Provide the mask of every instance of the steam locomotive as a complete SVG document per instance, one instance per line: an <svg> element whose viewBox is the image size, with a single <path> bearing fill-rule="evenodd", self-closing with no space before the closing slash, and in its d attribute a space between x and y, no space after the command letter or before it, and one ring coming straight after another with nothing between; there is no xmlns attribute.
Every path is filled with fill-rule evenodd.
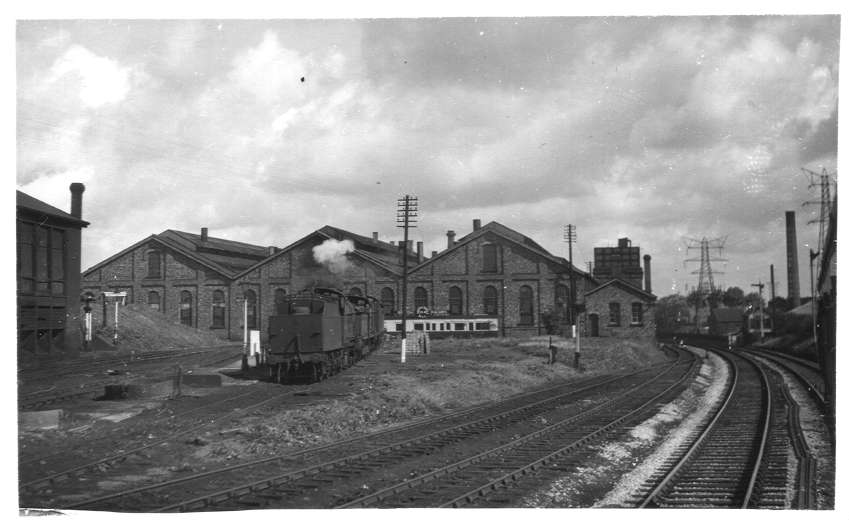
<svg viewBox="0 0 849 522"><path fill-rule="evenodd" d="M378 300L370 296L346 295L334 289L317 287L284 298L277 308L277 314L269 317L268 342L263 349L262 358L270 379L279 383L289 383L295 381L317 382L337 373L355 363L381 344L384 332L382 308Z"/></svg>

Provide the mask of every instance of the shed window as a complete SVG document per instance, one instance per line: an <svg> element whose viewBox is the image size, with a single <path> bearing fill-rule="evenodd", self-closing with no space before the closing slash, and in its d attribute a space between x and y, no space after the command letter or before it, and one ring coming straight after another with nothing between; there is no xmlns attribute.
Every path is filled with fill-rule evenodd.
<svg viewBox="0 0 849 522"><path fill-rule="evenodd" d="M246 290L244 294L245 299L247 303L247 327L250 329L257 329L257 298L256 293L252 290Z"/></svg>
<svg viewBox="0 0 849 522"><path fill-rule="evenodd" d="M463 315L463 297L462 292L460 288L456 286L452 286L449 290L449 315Z"/></svg>
<svg viewBox="0 0 849 522"><path fill-rule="evenodd" d="M156 251L149 251L148 254L148 278L162 278L161 267L161 256L160 252Z"/></svg>
<svg viewBox="0 0 849 522"><path fill-rule="evenodd" d="M215 290L212 295L212 328L225 328L225 321L226 309L224 292L220 290Z"/></svg>
<svg viewBox="0 0 849 522"><path fill-rule="evenodd" d="M148 294L148 304L150 309L159 311L161 308L161 298L159 292L155 291L150 291Z"/></svg>
<svg viewBox="0 0 849 522"><path fill-rule="evenodd" d="M193 298L191 292L185 290L180 293L180 323L187 326L193 326Z"/></svg>
<svg viewBox="0 0 849 522"><path fill-rule="evenodd" d="M395 300L394 291L390 288L386 287L381 290L380 298L382 306L385 312L390 314L394 313L395 309Z"/></svg>
<svg viewBox="0 0 849 522"><path fill-rule="evenodd" d="M428 307L428 293L426 289L422 287L416 287L414 290L414 306L416 310L423 307L426 308Z"/></svg>
<svg viewBox="0 0 849 522"><path fill-rule="evenodd" d="M620 303L616 302L609 302L609 326L621 326L621 314Z"/></svg>
<svg viewBox="0 0 849 522"><path fill-rule="evenodd" d="M483 297L484 313L487 315L497 315L498 311L498 293L497 289L493 286L487 286L484 290Z"/></svg>
<svg viewBox="0 0 849 522"><path fill-rule="evenodd" d="M519 295L519 325L534 325L534 314L533 289L529 286L525 285L520 288Z"/></svg>
<svg viewBox="0 0 849 522"><path fill-rule="evenodd" d="M643 316L642 303L636 302L631 304L631 324L639 325L643 323Z"/></svg>
<svg viewBox="0 0 849 522"><path fill-rule="evenodd" d="M274 294L275 308L277 314L280 315L285 313L285 308L283 307L285 299L286 294L286 290L281 288L276 289Z"/></svg>
<svg viewBox="0 0 849 522"><path fill-rule="evenodd" d="M482 246L482 271L485 272L493 273L497 272L497 246L494 244L486 244Z"/></svg>

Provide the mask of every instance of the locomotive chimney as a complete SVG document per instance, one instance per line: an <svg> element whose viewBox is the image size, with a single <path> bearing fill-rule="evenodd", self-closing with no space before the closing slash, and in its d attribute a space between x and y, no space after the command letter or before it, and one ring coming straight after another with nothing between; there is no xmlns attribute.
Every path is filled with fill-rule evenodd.
<svg viewBox="0 0 849 522"><path fill-rule="evenodd" d="M201 241L203 242L207 242L208 240L208 228L206 227L202 227L201 230Z"/></svg>
<svg viewBox="0 0 849 522"><path fill-rule="evenodd" d="M75 182L70 185L71 199L71 215L79 219L82 219L82 195L85 190L84 184Z"/></svg>
<svg viewBox="0 0 849 522"><path fill-rule="evenodd" d="M474 219L473 222L473 231L476 231L480 229L481 227L481 220L479 219Z"/></svg>
<svg viewBox="0 0 849 522"><path fill-rule="evenodd" d="M416 248L417 258L418 263L422 263L424 258L423 249L423 242L419 240L416 244Z"/></svg>
<svg viewBox="0 0 849 522"><path fill-rule="evenodd" d="M651 280L651 256L647 254L643 256L644 262L644 288L647 293L652 293Z"/></svg>
<svg viewBox="0 0 849 522"><path fill-rule="evenodd" d="M378 232L372 232L372 236L373 240L377 241L379 238L379 236Z"/></svg>
<svg viewBox="0 0 849 522"><path fill-rule="evenodd" d="M798 269L797 246L795 218L795 211L786 211L786 240L788 283L788 298L791 308L799 307L800 303L799 268Z"/></svg>
<svg viewBox="0 0 849 522"><path fill-rule="evenodd" d="M456 233L452 230L448 230L446 236L447 234L447 248L452 248L454 245Z"/></svg>

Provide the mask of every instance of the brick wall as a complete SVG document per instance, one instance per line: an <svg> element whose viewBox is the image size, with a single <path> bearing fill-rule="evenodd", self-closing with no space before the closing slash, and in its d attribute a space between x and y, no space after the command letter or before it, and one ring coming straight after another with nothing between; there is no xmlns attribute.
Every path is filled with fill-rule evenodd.
<svg viewBox="0 0 849 522"><path fill-rule="evenodd" d="M590 314L598 315L599 337L654 337L656 333L654 317L654 303L636 294L616 285L611 285L586 297L586 319L585 334L590 335ZM616 302L620 304L620 326L612 326L610 322L609 303ZM632 310L631 303L641 303L643 320L641 324L632 324L631 320Z"/></svg>

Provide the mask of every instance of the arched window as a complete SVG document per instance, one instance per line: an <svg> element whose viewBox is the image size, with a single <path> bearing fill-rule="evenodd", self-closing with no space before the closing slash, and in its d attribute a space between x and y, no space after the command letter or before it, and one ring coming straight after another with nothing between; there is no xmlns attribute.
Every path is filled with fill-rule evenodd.
<svg viewBox="0 0 849 522"><path fill-rule="evenodd" d="M162 278L161 265L161 254L157 251L149 251L148 254L148 278Z"/></svg>
<svg viewBox="0 0 849 522"><path fill-rule="evenodd" d="M148 294L148 302L149 308L157 311L161 310L161 300L159 292L155 291L150 291Z"/></svg>
<svg viewBox="0 0 849 522"><path fill-rule="evenodd" d="M449 290L449 315L463 315L463 297L462 292L460 288L456 286L452 286Z"/></svg>
<svg viewBox="0 0 849 522"><path fill-rule="evenodd" d="M361 289L357 287L353 287L348 291L349 295L358 296L362 296L363 294Z"/></svg>
<svg viewBox="0 0 849 522"><path fill-rule="evenodd" d="M533 291L530 286L525 285L525 286L520 287L519 294L519 325L534 325L534 314Z"/></svg>
<svg viewBox="0 0 849 522"><path fill-rule="evenodd" d="M275 290L274 297L276 313L281 316L284 310L284 304L286 293L286 289L279 288Z"/></svg>
<svg viewBox="0 0 849 522"><path fill-rule="evenodd" d="M426 308L429 306L428 299L428 294L427 290L423 287L416 287L414 290L414 305L415 311L422 307Z"/></svg>
<svg viewBox="0 0 849 522"><path fill-rule="evenodd" d="M497 246L494 244L484 244L482 247L482 272L497 273Z"/></svg>
<svg viewBox="0 0 849 522"><path fill-rule="evenodd" d="M247 325L248 329L257 329L257 298L256 293L252 290L246 290L244 294L245 299L247 303Z"/></svg>
<svg viewBox="0 0 849 522"><path fill-rule="evenodd" d="M497 289L493 286L487 286L484 290L483 297L484 313L487 315L497 315L498 311L498 293Z"/></svg>
<svg viewBox="0 0 849 522"><path fill-rule="evenodd" d="M391 288L385 287L381 291L380 297L382 306L385 313L393 313L395 310L395 299L394 292Z"/></svg>
<svg viewBox="0 0 849 522"><path fill-rule="evenodd" d="M224 292L221 290L214 290L212 296L212 328L225 328L225 323L226 309Z"/></svg>
<svg viewBox="0 0 849 522"><path fill-rule="evenodd" d="M555 285L555 309L559 318L563 320L567 320L571 324L570 291L568 286L561 284Z"/></svg>
<svg viewBox="0 0 849 522"><path fill-rule="evenodd" d="M180 323L187 326L193 326L193 298L191 292L185 290L180 293Z"/></svg>

